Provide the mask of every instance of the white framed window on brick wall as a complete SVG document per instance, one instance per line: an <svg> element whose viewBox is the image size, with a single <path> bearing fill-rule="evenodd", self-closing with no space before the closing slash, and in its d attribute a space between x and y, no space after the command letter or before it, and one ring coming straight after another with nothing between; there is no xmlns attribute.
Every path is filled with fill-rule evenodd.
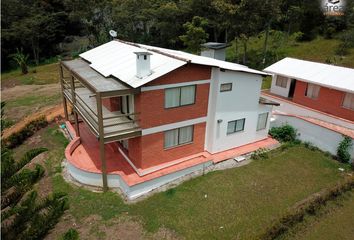
<svg viewBox="0 0 354 240"><path fill-rule="evenodd" d="M170 130L164 132L164 147L165 149L193 142L193 138L194 126L192 125L193 126L188 126Z"/></svg>
<svg viewBox="0 0 354 240"><path fill-rule="evenodd" d="M268 117L268 112L264 113L262 113L258 115L257 130L258 131L265 129L266 129Z"/></svg>
<svg viewBox="0 0 354 240"><path fill-rule="evenodd" d="M354 110L354 94L350 93L346 93L343 100L342 106L345 108L349 109Z"/></svg>
<svg viewBox="0 0 354 240"><path fill-rule="evenodd" d="M177 107L194 104L195 103L196 87L195 85L189 85L191 86L187 86L172 88L165 89L165 108L172 108Z"/></svg>
<svg viewBox="0 0 354 240"><path fill-rule="evenodd" d="M233 120L235 121L229 121L227 127L227 135L234 133L243 131L244 129L245 122L245 118L241 118L243 119Z"/></svg>
<svg viewBox="0 0 354 240"><path fill-rule="evenodd" d="M313 99L317 99L319 95L320 90L320 86L314 84L308 83L307 86L305 96Z"/></svg>
<svg viewBox="0 0 354 240"><path fill-rule="evenodd" d="M287 84L288 78L283 76L277 75L276 79L276 83L275 85L279 87L286 88L287 86Z"/></svg>
<svg viewBox="0 0 354 240"><path fill-rule="evenodd" d="M224 83L220 85L220 92L223 92L232 91L232 83Z"/></svg>

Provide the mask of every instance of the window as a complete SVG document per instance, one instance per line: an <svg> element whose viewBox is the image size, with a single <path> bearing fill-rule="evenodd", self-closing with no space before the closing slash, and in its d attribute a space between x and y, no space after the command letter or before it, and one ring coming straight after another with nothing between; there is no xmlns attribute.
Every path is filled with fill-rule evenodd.
<svg viewBox="0 0 354 240"><path fill-rule="evenodd" d="M257 131L265 129L267 125L268 113L267 111L267 113L263 113L258 115Z"/></svg>
<svg viewBox="0 0 354 240"><path fill-rule="evenodd" d="M307 86L305 97L306 96L313 99L319 98L318 97L320 89L320 86L312 84L309 83Z"/></svg>
<svg viewBox="0 0 354 240"><path fill-rule="evenodd" d="M225 84L221 84L220 87L220 92L232 91L232 83L223 83Z"/></svg>
<svg viewBox="0 0 354 240"><path fill-rule="evenodd" d="M184 144L189 143L193 141L193 126L186 126L188 127L184 127L176 129L165 131L164 138L164 148L168 148Z"/></svg>
<svg viewBox="0 0 354 240"><path fill-rule="evenodd" d="M231 134L237 132L243 131L244 129L245 122L245 118L241 119L228 122L227 130L227 134Z"/></svg>
<svg viewBox="0 0 354 240"><path fill-rule="evenodd" d="M345 108L349 108L348 109L354 110L354 94L348 93L346 93L344 99L343 98L343 102L342 106Z"/></svg>
<svg viewBox="0 0 354 240"><path fill-rule="evenodd" d="M193 104L195 103L195 84L191 86L180 87L174 88L170 88L165 90L165 108L171 108L176 107Z"/></svg>
<svg viewBox="0 0 354 240"><path fill-rule="evenodd" d="M283 87L281 88L285 88L287 87L287 83L288 79L287 77L281 76L278 75L276 79L276 86Z"/></svg>

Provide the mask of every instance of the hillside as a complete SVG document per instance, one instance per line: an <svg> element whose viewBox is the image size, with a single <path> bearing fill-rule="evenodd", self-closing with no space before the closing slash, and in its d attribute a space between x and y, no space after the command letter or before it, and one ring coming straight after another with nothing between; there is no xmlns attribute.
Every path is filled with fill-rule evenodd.
<svg viewBox="0 0 354 240"><path fill-rule="evenodd" d="M60 97L58 79L58 67L57 63L53 63L35 67L31 67L28 74L22 75L19 69L7 73L1 74L1 82L2 100L7 102L5 119L16 122L24 118L26 115L31 114L43 108L57 105L60 101ZM297 42L292 40L280 47L276 47L274 37L270 39L270 49L277 53L277 59L279 60L286 56L308 60L316 61L324 63L330 61L334 64L354 68L354 49L351 49L347 56L342 57L335 55L335 50L340 42L334 39L326 40L328 39L318 38L309 42ZM250 59L254 53L261 52L263 45L263 38L250 38L248 50ZM228 60L235 59L235 42L227 50L227 56ZM263 88L269 88L270 78L268 78L264 81Z"/></svg>

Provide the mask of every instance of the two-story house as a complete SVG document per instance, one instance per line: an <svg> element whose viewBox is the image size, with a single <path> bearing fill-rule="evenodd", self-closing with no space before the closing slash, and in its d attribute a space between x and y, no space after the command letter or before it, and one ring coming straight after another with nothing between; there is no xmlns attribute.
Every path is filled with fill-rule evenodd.
<svg viewBox="0 0 354 240"><path fill-rule="evenodd" d="M72 177L81 183L106 187L119 187L130 199L187 174L192 173L218 161L274 144L274 140L268 137L269 120L273 103L260 98L260 94L263 72L251 69L245 66L203 56L199 56L183 52L116 40L107 43L81 54L79 59L61 62L60 67L62 91L68 129L73 139L66 149L68 170ZM210 51L226 51L221 46L213 43ZM69 115L67 104L73 107L73 116ZM220 57L226 54L216 53Z"/></svg>

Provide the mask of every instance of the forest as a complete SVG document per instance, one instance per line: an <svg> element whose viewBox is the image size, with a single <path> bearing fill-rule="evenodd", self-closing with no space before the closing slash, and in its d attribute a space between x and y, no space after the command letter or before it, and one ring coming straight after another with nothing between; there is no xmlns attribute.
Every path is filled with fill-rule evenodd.
<svg viewBox="0 0 354 240"><path fill-rule="evenodd" d="M267 0L263 1L255 0L8 0L2 1L1 22L2 28L1 33L1 67L3 72L16 68L19 64L19 60L28 64L36 65L68 56L75 57L80 53L110 40L109 30L114 29L118 34L118 39L198 53L200 44L207 41L230 42L236 43L236 56L227 60L250 65L257 68L261 68L272 60L276 46L268 46L268 36L272 34L281 34L281 41L285 41L291 36L298 41L309 41L320 35L328 39L333 38L340 39L342 43L337 51L339 55L345 55L347 50L354 45L354 1L347 1L344 16L324 16L322 9L322 1L294 0ZM249 38L263 38L263 46L260 52L248 52ZM75 41L84 43L68 50L64 47Z"/></svg>

